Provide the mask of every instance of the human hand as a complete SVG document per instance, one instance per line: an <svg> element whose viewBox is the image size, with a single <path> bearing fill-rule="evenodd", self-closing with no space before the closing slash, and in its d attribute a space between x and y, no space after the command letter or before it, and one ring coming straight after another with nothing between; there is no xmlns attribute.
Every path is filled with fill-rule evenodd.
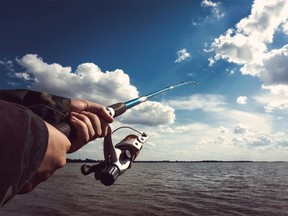
<svg viewBox="0 0 288 216"><path fill-rule="evenodd" d="M46 122L45 123L47 127L49 136L48 139L48 144L46 152L40 166L32 178L26 184L20 191L19 194L27 193L33 190L37 185L46 180L58 169L63 167L66 163L66 156L67 152L70 153L75 152L88 142L97 138L106 136L108 131L108 123L113 122L113 119L102 105L85 100L72 99L69 112L70 121L76 130L76 137L70 140L62 133L53 126Z"/></svg>
<svg viewBox="0 0 288 216"><path fill-rule="evenodd" d="M107 111L105 106L85 100L76 99L72 99L71 101L69 113L70 121L72 125L76 130L76 136L72 138L71 143L71 147L68 153L71 153L76 151L89 142L97 138L106 136L108 129L108 123L112 123L113 119Z"/></svg>

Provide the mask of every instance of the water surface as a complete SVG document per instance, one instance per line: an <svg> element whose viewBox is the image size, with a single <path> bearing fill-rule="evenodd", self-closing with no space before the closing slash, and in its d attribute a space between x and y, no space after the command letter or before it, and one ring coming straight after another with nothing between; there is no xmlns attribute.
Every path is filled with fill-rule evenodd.
<svg viewBox="0 0 288 216"><path fill-rule="evenodd" d="M0 215L10 216L53 215L80 215L156 215L226 215L280 216L288 215L288 163L234 163L135 163L130 170L120 176L114 185L108 187L95 180L93 176L83 176L80 172L80 164L71 163L61 170L57 171L53 177L29 194L16 196L13 200L0 210Z"/></svg>

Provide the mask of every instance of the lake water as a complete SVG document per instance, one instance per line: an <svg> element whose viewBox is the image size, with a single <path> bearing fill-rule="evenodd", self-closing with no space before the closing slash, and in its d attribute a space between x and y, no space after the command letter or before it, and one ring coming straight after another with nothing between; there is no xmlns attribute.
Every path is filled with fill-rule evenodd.
<svg viewBox="0 0 288 216"><path fill-rule="evenodd" d="M118 178L114 185L108 187L95 180L93 175L89 176L83 176L80 171L81 164L69 164L64 168L56 172L53 177L29 194L17 196L0 210L0 215L11 216L49 216L75 215L79 216L114 215L142 215L180 216L184 215L227 215L280 216L288 215L288 163L226 163L134 163L132 168Z"/></svg>

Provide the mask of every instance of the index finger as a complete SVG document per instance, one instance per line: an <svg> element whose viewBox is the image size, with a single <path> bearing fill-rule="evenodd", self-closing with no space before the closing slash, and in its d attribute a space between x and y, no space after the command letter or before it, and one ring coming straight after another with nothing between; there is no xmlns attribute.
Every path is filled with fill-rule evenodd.
<svg viewBox="0 0 288 216"><path fill-rule="evenodd" d="M100 117L108 123L112 123L113 121L113 117L110 115L105 106L95 103L91 102L87 108L86 111L92 112L93 113L99 115L99 117Z"/></svg>

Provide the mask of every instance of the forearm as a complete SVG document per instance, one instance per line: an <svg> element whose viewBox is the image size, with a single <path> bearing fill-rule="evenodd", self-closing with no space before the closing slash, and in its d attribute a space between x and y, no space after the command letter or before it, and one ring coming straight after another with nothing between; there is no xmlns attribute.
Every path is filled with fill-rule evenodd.
<svg viewBox="0 0 288 216"><path fill-rule="evenodd" d="M30 109L31 110L43 119L53 125L58 124L64 120L66 120L70 107L71 99L63 97L50 94L44 92L40 92L29 90L17 89L19 90L0 90L0 100L8 101L14 103L20 104Z"/></svg>

